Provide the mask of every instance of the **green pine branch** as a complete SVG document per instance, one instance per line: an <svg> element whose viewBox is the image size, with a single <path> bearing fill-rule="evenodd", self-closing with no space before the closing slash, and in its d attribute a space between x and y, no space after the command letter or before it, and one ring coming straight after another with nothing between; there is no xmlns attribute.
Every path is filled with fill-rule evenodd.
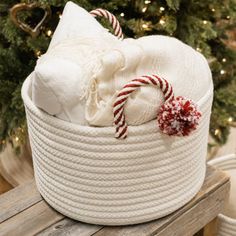
<svg viewBox="0 0 236 236"><path fill-rule="evenodd" d="M235 64L236 52L227 46L228 35L227 31L235 28L236 10L236 2L233 0L207 0L203 1L199 0L162 0L158 1L150 0L104 0L100 1L90 0L75 0L74 2L88 10L94 9L98 7L104 8L114 13L121 23L124 33L128 37L140 37L145 35L160 34L168 35L176 37L198 50L207 57L211 67L213 76L215 91L210 132L218 143L222 143L226 142L229 131L229 118L236 119L236 93ZM0 149L1 147L1 140L11 140L18 131L18 127L25 127L25 117L24 110L20 94L20 89L23 82L27 76L34 68L38 56L46 51L51 38L47 34L47 29L54 31L59 20L59 15L67 1L65 0L40 0L34 1L40 4L49 5L52 11L52 18L48 22L44 24L40 34L37 38L33 38L14 25L10 19L9 9L14 5L20 2L16 0L2 0L0 4L0 113ZM37 20L40 19L42 12L38 11L32 12L22 12L19 17L30 24L35 25ZM100 21L108 28L107 21ZM220 129L220 133L215 131ZM28 1L22 0L23 3Z"/></svg>

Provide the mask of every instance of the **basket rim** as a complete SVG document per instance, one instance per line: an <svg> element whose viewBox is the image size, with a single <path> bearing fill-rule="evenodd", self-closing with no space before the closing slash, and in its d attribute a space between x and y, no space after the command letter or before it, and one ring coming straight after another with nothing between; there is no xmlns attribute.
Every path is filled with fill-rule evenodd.
<svg viewBox="0 0 236 236"><path fill-rule="evenodd" d="M220 214L218 215L219 219L223 221L231 224L236 226L236 218L232 218L228 216L223 214Z"/></svg>
<svg viewBox="0 0 236 236"><path fill-rule="evenodd" d="M114 126L109 126L105 127L95 126L83 125L66 121L51 115L39 108L35 105L29 95L30 91L31 88L30 88L32 80L33 72L24 80L21 90L21 96L23 100L25 107L29 108L32 111L40 117L43 117L57 123L62 126L65 127L69 127L73 129L78 129L83 130L88 132L91 131L98 130L102 132L114 133ZM143 124L135 126L136 125L129 125L129 133L132 133L138 131L142 131L151 127L154 127L159 130L159 128L156 124L156 119L147 122ZM195 103L200 107L210 98L213 93L213 87L211 84L210 87L202 98Z"/></svg>
<svg viewBox="0 0 236 236"><path fill-rule="evenodd" d="M214 159L208 161L209 166L210 165L218 168L225 171L230 170L236 169L236 154L234 153L230 154L229 154L214 158Z"/></svg>
<svg viewBox="0 0 236 236"><path fill-rule="evenodd" d="M219 169L226 171L228 170L232 170L236 169L236 155L235 153L231 153L233 154L230 154L218 157L209 161L208 160L208 164L219 168ZM233 218L221 213L221 214L218 215L219 219L230 224L236 225L236 218ZM219 167L218 166L219 164Z"/></svg>

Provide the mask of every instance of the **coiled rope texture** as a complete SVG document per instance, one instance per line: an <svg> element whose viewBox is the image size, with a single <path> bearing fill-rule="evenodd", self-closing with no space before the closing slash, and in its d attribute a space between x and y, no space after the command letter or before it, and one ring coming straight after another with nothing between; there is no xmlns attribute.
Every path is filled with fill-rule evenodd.
<svg viewBox="0 0 236 236"><path fill-rule="evenodd" d="M171 137L160 133L155 120L142 125L129 127L129 135L126 140L118 140L114 138L115 127L92 127L76 125L51 116L36 107L32 102L30 97L31 91L31 80L29 76L23 84L22 93L26 111L29 135L32 150L36 182L40 192L48 203L58 211L67 216L77 220L95 224L110 225L120 225L141 223L162 217L178 209L191 200L201 187L205 174L205 162L210 114L212 99L212 92L211 88L207 93L198 103L199 108L203 114L198 129L189 136L183 137Z"/></svg>
<svg viewBox="0 0 236 236"><path fill-rule="evenodd" d="M236 219L231 218L223 214L219 214L218 217L218 229L217 236L231 236L236 235ZM208 162L208 164L213 165L213 166L225 171L230 170L236 169L236 154L232 154L224 156L217 158L216 158Z"/></svg>

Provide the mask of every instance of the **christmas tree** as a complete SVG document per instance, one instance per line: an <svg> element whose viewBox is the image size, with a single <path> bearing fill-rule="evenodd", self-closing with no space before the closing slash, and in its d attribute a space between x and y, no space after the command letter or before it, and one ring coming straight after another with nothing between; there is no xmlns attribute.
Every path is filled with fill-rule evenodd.
<svg viewBox="0 0 236 236"><path fill-rule="evenodd" d="M233 49L229 47L232 30L235 25L236 13L236 2L233 0L224 0L220 1L216 0L195 1L191 0L121 0L104 1L86 0L75 0L73 1L89 11L98 8L104 8L116 15L121 24L125 37L140 37L145 35L158 34L169 35L177 38L188 44L206 56L212 70L215 90L210 132L217 142L222 144L226 141L230 126L236 119L236 75L235 64L236 54ZM45 52L62 13L66 0L47 0L30 1L2 0L0 4L0 114L0 150L9 141L16 147L20 146L24 142L27 135L26 123L24 109L20 94L21 87L24 80L34 68L37 58ZM100 20L108 29L109 27L106 21Z"/></svg>

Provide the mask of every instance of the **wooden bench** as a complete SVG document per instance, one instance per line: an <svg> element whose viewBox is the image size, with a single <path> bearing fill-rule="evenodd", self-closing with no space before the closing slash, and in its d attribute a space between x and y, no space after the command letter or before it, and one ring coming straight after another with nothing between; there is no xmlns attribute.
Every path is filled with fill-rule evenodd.
<svg viewBox="0 0 236 236"><path fill-rule="evenodd" d="M149 235L164 236L178 235L179 236L189 236L194 234L201 235L207 235L207 228L200 230L210 222L222 211L225 200L229 192L230 184L228 176L224 172L208 167L205 181L203 186L195 198L183 207L170 215L160 219L138 225L107 227L96 225L92 225L75 221L68 218L57 212L47 205L37 190L34 181L18 187L0 196L0 235L25 236L29 235L52 236L63 236L67 235L74 236L145 236ZM214 236L213 229L212 227L209 235Z"/></svg>

